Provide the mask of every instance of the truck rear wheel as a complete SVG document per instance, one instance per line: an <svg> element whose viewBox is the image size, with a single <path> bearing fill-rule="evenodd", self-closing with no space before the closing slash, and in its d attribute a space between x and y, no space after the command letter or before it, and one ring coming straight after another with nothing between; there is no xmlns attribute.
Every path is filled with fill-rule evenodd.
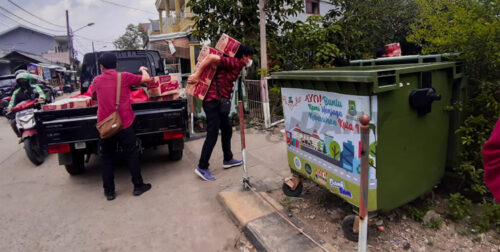
<svg viewBox="0 0 500 252"><path fill-rule="evenodd" d="M183 149L177 150L173 150L170 146L169 144L169 159L173 161L177 161L181 159L182 159L183 153Z"/></svg>
<svg viewBox="0 0 500 252"><path fill-rule="evenodd" d="M84 153L82 153L74 152L76 153L72 153L72 164L66 165L65 166L65 167L67 171L70 175L76 175L80 174L84 172Z"/></svg>
<svg viewBox="0 0 500 252"><path fill-rule="evenodd" d="M178 161L178 160L182 159L183 154L183 150L177 150L175 151L171 151L169 152L169 156L170 160L174 161Z"/></svg>

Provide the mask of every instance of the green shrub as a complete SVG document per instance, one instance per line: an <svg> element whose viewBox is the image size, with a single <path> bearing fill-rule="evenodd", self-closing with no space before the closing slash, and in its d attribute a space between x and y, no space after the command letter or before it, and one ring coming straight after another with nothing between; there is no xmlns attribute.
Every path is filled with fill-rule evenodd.
<svg viewBox="0 0 500 252"><path fill-rule="evenodd" d="M478 232L485 232L491 229L493 229L500 233L500 205L496 203L484 202L478 205L478 210L473 212L473 215L471 219L471 226Z"/></svg>
<svg viewBox="0 0 500 252"><path fill-rule="evenodd" d="M470 200L465 198L459 193L453 193L455 194L450 194L449 203L448 208L447 206L446 212L447 216L453 220L457 221L461 220L470 214L472 204Z"/></svg>

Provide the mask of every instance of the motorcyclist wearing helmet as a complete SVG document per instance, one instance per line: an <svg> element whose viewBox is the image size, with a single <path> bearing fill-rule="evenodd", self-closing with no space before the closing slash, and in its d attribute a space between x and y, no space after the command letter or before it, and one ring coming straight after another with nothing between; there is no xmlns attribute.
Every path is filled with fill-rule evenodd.
<svg viewBox="0 0 500 252"><path fill-rule="evenodd" d="M32 79L31 74L24 72L17 74L16 79L16 85L17 89L13 93L9 104L7 110L8 113L10 113L12 108L16 105L23 101L37 99L38 102L44 102L46 99L45 93L38 85L32 84Z"/></svg>

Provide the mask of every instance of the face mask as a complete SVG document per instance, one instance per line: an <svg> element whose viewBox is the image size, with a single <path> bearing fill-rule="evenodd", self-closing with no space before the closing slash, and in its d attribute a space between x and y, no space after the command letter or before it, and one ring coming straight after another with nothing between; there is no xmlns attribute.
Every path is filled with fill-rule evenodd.
<svg viewBox="0 0 500 252"><path fill-rule="evenodd" d="M248 68L252 66L253 62L253 61L254 60L250 59L247 64L246 67Z"/></svg>
<svg viewBox="0 0 500 252"><path fill-rule="evenodd" d="M29 86L29 82L27 79L26 81L22 80L23 81L18 81L19 88L20 87L24 89L27 89Z"/></svg>

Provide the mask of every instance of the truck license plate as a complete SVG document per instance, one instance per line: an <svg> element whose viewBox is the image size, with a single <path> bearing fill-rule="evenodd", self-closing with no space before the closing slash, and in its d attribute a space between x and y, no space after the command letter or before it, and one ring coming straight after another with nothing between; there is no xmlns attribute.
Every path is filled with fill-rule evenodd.
<svg viewBox="0 0 500 252"><path fill-rule="evenodd" d="M85 149L86 147L86 143L84 142L78 142L74 144L75 149Z"/></svg>

